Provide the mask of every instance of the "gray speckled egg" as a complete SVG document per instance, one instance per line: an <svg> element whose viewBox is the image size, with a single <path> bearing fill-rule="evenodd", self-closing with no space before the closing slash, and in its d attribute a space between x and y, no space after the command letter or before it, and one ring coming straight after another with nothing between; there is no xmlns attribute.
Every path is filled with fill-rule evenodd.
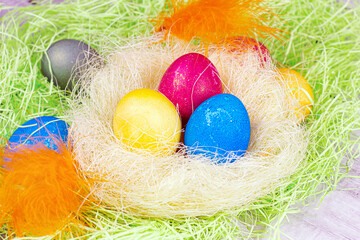
<svg viewBox="0 0 360 240"><path fill-rule="evenodd" d="M89 67L89 62L94 62L94 60L99 59L98 54L95 50L85 43L77 40L71 39L64 39L56 42L52 44L42 58L41 65L41 70L44 76L62 89L71 91L74 87L82 73Z"/></svg>

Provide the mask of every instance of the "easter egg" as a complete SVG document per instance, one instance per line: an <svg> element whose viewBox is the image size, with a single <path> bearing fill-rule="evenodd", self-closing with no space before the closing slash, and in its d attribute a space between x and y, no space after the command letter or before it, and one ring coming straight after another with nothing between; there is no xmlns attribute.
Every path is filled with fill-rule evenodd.
<svg viewBox="0 0 360 240"><path fill-rule="evenodd" d="M186 127L185 134L185 144L187 147L189 154L201 154L213 160L217 163L233 162L239 157L244 155L249 145L251 129L249 116L245 107L239 98L231 94L223 93L210 98L201 104L194 112L190 118Z"/></svg>
<svg viewBox="0 0 360 240"><path fill-rule="evenodd" d="M68 131L69 125L64 121L52 116L43 116L34 118L26 122L19 127L15 131L11 136L8 141L10 147L15 147L21 145L26 145L30 146L35 145L41 142L41 143L45 144L48 148L56 150L57 148L54 142L58 140L65 142L67 142Z"/></svg>
<svg viewBox="0 0 360 240"><path fill-rule="evenodd" d="M239 36L241 37L236 37L227 41L229 45L228 48L231 52L247 53L246 52L252 51L256 52L260 60L265 63L266 62L270 62L271 60L271 56L270 52L264 44L259 41L249 37Z"/></svg>
<svg viewBox="0 0 360 240"><path fill-rule="evenodd" d="M130 151L138 153L150 153L156 156L168 156L175 152L180 139L181 131L181 122L180 117L174 105L164 95L157 91L149 89L138 89L128 93L121 99L116 108L113 123L113 128L115 136L120 139L126 148Z"/></svg>
<svg viewBox="0 0 360 240"><path fill-rule="evenodd" d="M277 79L282 80L290 95L298 101L298 104L294 110L296 114L300 121L304 120L310 113L313 105L314 98L312 90L309 84L303 76L298 72L291 69L285 68L278 68L279 75Z"/></svg>
<svg viewBox="0 0 360 240"><path fill-rule="evenodd" d="M67 144L68 130L69 126L66 122L55 117L51 116L43 116L41 117L37 117L27 121L14 131L8 141L8 145L5 149L5 151L16 151L17 148L22 146L35 147L36 145L43 144L49 149L58 150L57 141L62 141ZM4 159L4 161L11 161L8 159Z"/></svg>
<svg viewBox="0 0 360 240"><path fill-rule="evenodd" d="M47 51L43 56L41 62L41 71L44 76L47 77L48 81L52 81L54 84L62 89L71 91L74 87L82 73L86 71L89 66L89 62L94 62L94 60L98 60L98 54L95 50L85 43L77 40L71 39L64 39L54 43L49 47Z"/></svg>
<svg viewBox="0 0 360 240"><path fill-rule="evenodd" d="M190 53L180 57L173 62L166 71L161 80L158 90L166 96L178 109L183 122L186 123L195 109L205 100L217 94L221 94L223 90L221 81L217 70L208 58L198 53Z"/></svg>

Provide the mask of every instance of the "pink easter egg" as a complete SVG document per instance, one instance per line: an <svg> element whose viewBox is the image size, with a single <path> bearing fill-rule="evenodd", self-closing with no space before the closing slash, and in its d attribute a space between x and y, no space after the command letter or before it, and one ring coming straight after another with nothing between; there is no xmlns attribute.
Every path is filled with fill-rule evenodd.
<svg viewBox="0 0 360 240"><path fill-rule="evenodd" d="M215 95L222 93L223 91L222 83L217 70L208 58L203 55L196 53L189 53L178 58L171 64L164 74L160 83L158 90L168 98L177 108L184 124L187 122L193 112L202 102Z"/></svg>

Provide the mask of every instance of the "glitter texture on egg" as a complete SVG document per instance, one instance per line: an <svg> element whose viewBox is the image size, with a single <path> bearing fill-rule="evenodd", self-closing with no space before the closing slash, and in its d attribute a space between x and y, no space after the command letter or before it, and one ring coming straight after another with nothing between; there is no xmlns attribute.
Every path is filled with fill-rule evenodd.
<svg viewBox="0 0 360 240"><path fill-rule="evenodd" d="M186 123L196 108L203 102L214 95L222 93L222 83L217 70L211 61L202 54L194 53L188 53L178 58L171 64L162 77L158 90L166 96L178 109L183 122Z"/></svg>

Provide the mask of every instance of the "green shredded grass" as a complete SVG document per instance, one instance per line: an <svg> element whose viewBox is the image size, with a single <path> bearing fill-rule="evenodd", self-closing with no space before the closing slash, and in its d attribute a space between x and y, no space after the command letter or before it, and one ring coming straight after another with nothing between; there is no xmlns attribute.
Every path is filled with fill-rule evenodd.
<svg viewBox="0 0 360 240"><path fill-rule="evenodd" d="M360 15L360 7L351 10L344 4L326 0L288 0L281 3L281 17L284 21L283 27L291 34L283 41L265 41L278 66L286 66L301 72L313 88L315 99L313 111L305 123L309 133L310 142L306 158L296 172L274 192L252 204L220 213L210 217L187 218L178 220L137 218L103 208L95 208L85 214L87 226L77 226L85 231L82 239L234 239L246 239L259 237L268 231L273 239L280 238L280 225L286 218L287 214L300 211L294 204L299 203L307 204L312 196L324 197L334 189L339 181L346 176L353 162L359 155L359 151L356 147L360 140L351 136L352 132L360 129ZM8 14L1 20L7 24L0 24L0 144L4 144L15 129L25 121L37 116L52 115L65 118L65 113L70 97L47 81L40 71L40 61L43 53L54 41L65 38L72 38L85 41L98 50L109 49L125 37L151 34L151 26L147 21L162 8L164 1L128 0L121 1L105 0L76 0L71 3L58 5L31 6L17 10L18 14ZM62 232L56 237L67 239L76 238L72 232ZM6 229L2 228L0 234L6 234ZM27 20L20 28L19 24L26 19Z"/></svg>

